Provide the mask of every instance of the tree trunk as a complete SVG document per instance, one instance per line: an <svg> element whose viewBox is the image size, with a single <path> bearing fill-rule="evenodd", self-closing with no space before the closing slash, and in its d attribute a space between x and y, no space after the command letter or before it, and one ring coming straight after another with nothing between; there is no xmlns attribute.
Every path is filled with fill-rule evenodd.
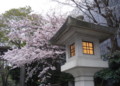
<svg viewBox="0 0 120 86"><path fill-rule="evenodd" d="M25 66L22 66L20 69L20 86L25 86Z"/></svg>
<svg viewBox="0 0 120 86"><path fill-rule="evenodd" d="M111 39L111 51L112 53L116 51L116 50L120 50L119 46L118 45L117 38L114 36L113 36L109 39Z"/></svg>

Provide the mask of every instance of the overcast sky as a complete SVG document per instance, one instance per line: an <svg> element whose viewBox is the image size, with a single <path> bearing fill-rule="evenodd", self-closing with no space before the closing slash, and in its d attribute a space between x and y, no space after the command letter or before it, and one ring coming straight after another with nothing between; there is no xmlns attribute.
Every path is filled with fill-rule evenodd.
<svg viewBox="0 0 120 86"><path fill-rule="evenodd" d="M33 10L35 13L46 13L52 9L56 9L55 10L57 9L57 11L65 12L71 10L71 7L66 6L62 6L55 2L53 2L49 0L1 0L0 3L0 14L3 13L8 10L13 8L17 8L21 7L30 6Z"/></svg>

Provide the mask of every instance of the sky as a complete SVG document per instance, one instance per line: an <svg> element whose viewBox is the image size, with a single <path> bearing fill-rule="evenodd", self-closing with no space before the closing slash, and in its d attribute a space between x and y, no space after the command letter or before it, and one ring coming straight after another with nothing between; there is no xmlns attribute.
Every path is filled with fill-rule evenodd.
<svg viewBox="0 0 120 86"><path fill-rule="evenodd" d="M35 13L41 13L46 14L46 13L51 11L52 10L56 10L60 12L64 12L62 13L72 10L72 7L68 6L62 6L60 5L56 2L54 2L50 0L1 0L0 3L0 14L5 12L6 11L7 11L13 8L17 8L21 7L30 6L34 12Z"/></svg>

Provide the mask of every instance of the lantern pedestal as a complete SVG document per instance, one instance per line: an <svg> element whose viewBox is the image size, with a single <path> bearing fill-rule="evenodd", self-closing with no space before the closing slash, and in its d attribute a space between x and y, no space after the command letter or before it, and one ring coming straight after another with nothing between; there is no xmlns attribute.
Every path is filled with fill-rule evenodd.
<svg viewBox="0 0 120 86"><path fill-rule="evenodd" d="M75 77L75 86L94 86L94 80L92 76L83 76L79 77Z"/></svg>
<svg viewBox="0 0 120 86"><path fill-rule="evenodd" d="M75 86L94 86L94 78L93 78L95 73L100 70L104 68L107 68L108 66L108 62L103 61L100 59L92 59L94 60L89 59L89 60L85 58L81 59L82 58L77 58L73 57L75 58L70 58L73 60L68 61L66 64L61 67L61 70L64 72L69 73L73 75L75 79Z"/></svg>

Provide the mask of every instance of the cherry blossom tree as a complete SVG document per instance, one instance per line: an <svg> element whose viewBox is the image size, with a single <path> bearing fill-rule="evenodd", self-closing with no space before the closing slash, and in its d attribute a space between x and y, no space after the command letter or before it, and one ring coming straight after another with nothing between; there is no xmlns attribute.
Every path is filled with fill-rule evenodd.
<svg viewBox="0 0 120 86"><path fill-rule="evenodd" d="M16 45L13 50L9 50L4 57L6 59L14 66L16 66L18 67L27 63L31 63L34 60L46 58L52 57L55 54L59 54L63 53L60 48L59 48L56 46L51 45L49 42L49 40L58 29L59 26L61 21L57 19L51 18L51 21L46 23L46 21L44 25L40 25L39 23L37 20L36 24L37 22L39 25L32 24L36 22L29 20L31 19L26 19L17 21L13 20L12 21L10 20L8 25L11 29L10 33L8 35L10 43L11 42L15 44L16 44ZM58 25L56 24L59 23ZM41 19L40 20L41 22ZM20 57L22 58L19 58Z"/></svg>
<svg viewBox="0 0 120 86"><path fill-rule="evenodd" d="M10 50L2 57L10 63L13 68L20 67L26 65L27 71L26 76L27 74L26 82L35 72L37 68L38 70L38 66L32 67L29 66L30 64L34 62L38 62L39 60L39 64L42 63L42 68L40 72L39 73L38 77L41 78L41 82L44 82L48 77L47 75L46 77L46 72L49 76L51 75L47 72L50 70L54 70L56 69L52 63L53 63L58 60L55 60L61 56L64 52L64 47L60 47L51 45L49 42L50 39L60 27L63 23L65 19L64 20L64 16L56 16L54 13L52 16L48 16L48 14L45 19L43 16L35 14L29 14L26 16L19 17L17 16L13 16L8 19L5 20L7 20L6 24L7 24L9 29L9 33L7 35L9 39L9 44L10 42L12 46L12 50ZM53 60L49 63L48 59L52 59Z"/></svg>

